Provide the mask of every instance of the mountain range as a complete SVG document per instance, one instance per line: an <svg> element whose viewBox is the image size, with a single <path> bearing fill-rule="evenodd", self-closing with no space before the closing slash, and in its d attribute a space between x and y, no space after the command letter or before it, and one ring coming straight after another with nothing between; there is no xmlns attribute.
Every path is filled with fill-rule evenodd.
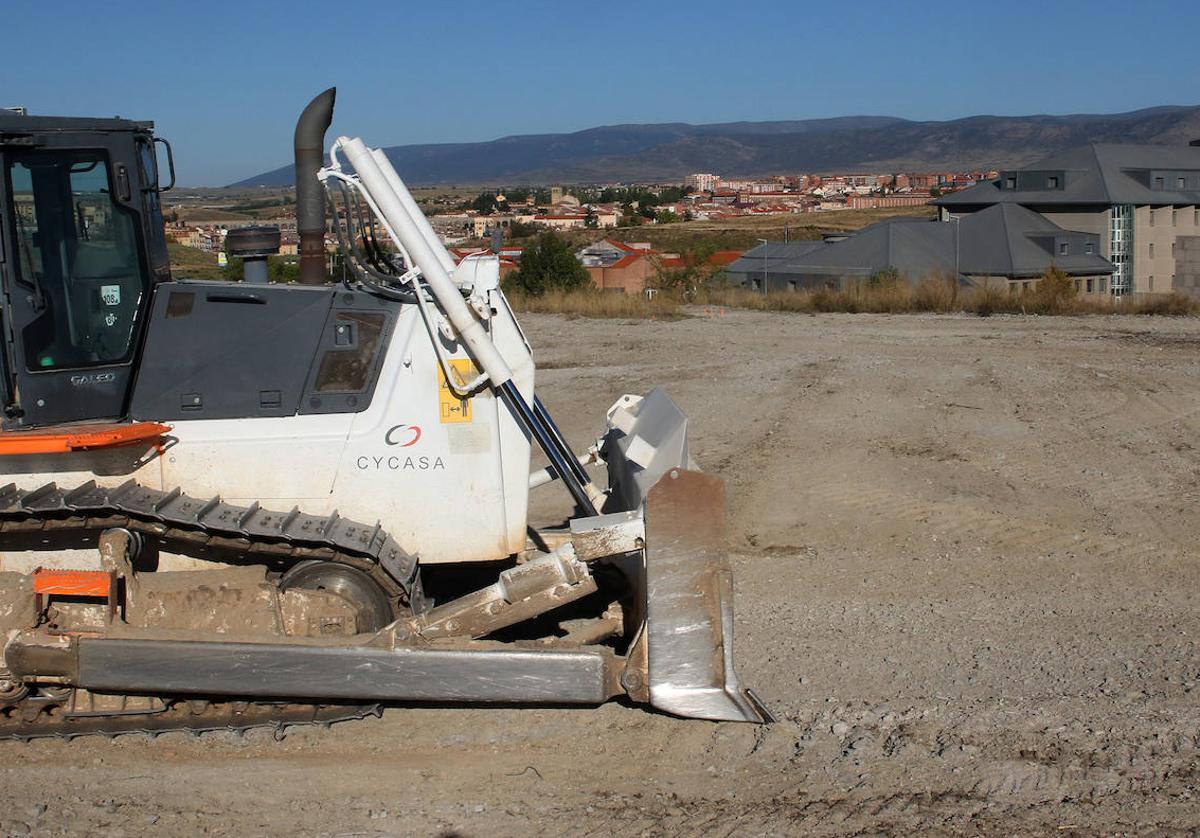
<svg viewBox="0 0 1200 838"><path fill-rule="evenodd" d="M975 116L947 121L917 121L885 116L853 116L825 119L692 125L684 123L612 125L563 134L514 135L485 142L391 146L384 149L401 176L411 185L592 183L677 180L692 172L715 172L728 177L840 171L892 172L910 170L993 168L1021 165L1073 146L1094 142L1185 144L1200 137L1200 106L1161 106L1124 113L1014 116ZM291 185L294 180L293 166L289 165L231 184L238 187Z"/></svg>

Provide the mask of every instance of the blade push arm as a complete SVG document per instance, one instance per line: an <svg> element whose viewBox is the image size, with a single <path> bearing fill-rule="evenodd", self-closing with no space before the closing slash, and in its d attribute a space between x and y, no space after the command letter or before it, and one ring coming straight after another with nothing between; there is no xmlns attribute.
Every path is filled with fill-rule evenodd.
<svg viewBox="0 0 1200 838"><path fill-rule="evenodd" d="M359 138L339 137L331 151L332 165L318 174L323 180L334 177L357 189L381 220L390 237L418 270L425 284L492 388L508 407L520 425L538 442L584 516L596 515L595 499L601 494L588 481L580 479L581 469L544 410L535 410L516 387L510 367L463 296L446 267L453 263L402 181L381 153L374 152ZM337 151L342 152L355 171L355 176L344 175L338 162ZM419 295L415 275L409 279ZM429 336L436 343L436 335Z"/></svg>

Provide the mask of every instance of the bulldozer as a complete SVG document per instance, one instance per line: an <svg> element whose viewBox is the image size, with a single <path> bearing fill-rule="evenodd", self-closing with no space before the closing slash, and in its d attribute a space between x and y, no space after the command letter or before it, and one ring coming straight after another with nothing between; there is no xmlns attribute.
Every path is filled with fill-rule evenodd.
<svg viewBox="0 0 1200 838"><path fill-rule="evenodd" d="M661 388L618 399L585 447L572 449L536 391L533 352L501 288L498 257L487 251L453 259L387 157L358 138L340 136L326 148L336 93L331 87L304 108L294 131L299 280L267 283L265 258L279 242L277 229L230 230L227 249L246 261L242 282L172 278L164 229L161 195L175 184L174 154L151 122L0 113L0 261L4 347L0 357L0 739L271 728L363 718L393 704L594 706L615 699L680 717L764 723L771 714L737 678L733 654L732 582L723 543L724 501L722 481L699 470L689 452L687 418ZM572 510L565 522L531 527L529 493L562 490Z"/></svg>

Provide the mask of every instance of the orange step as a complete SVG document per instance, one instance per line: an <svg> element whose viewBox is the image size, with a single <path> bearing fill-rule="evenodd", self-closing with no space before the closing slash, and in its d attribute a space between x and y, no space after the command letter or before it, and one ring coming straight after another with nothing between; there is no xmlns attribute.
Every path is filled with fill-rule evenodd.
<svg viewBox="0 0 1200 838"><path fill-rule="evenodd" d="M33 573L34 593L40 595L53 595L58 596L110 598L114 576L107 571L66 570L54 569L38 569Z"/></svg>
<svg viewBox="0 0 1200 838"><path fill-rule="evenodd" d="M62 453L118 447L140 443L158 442L171 430L170 426L156 422L123 423L57 426L27 431L13 431L0 433L0 456L58 453Z"/></svg>

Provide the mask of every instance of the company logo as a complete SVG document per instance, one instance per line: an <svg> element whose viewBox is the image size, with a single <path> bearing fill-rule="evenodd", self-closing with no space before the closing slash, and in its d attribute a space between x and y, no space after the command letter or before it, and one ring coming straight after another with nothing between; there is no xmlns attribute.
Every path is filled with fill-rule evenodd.
<svg viewBox="0 0 1200 838"><path fill-rule="evenodd" d="M444 460L440 457L421 456L417 457L409 456L405 457L395 456L364 456L357 457L355 462L357 469L364 471L372 470L377 471L387 470L396 471L437 471L446 469Z"/></svg>
<svg viewBox="0 0 1200 838"><path fill-rule="evenodd" d="M79 374L70 376L70 383L75 386L79 386L112 382L116 380L116 373L107 373Z"/></svg>
<svg viewBox="0 0 1200 838"><path fill-rule="evenodd" d="M385 443L390 446L397 446L405 448L413 446L420 440L422 433L420 426L414 425L400 424L389 429L385 435Z"/></svg>

